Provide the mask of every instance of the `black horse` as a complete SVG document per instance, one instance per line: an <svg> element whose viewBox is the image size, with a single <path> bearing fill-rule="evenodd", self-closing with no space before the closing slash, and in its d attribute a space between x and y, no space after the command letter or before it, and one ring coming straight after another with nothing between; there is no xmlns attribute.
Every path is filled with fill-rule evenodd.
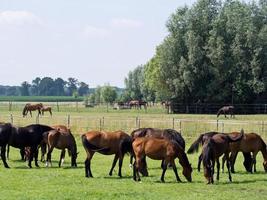
<svg viewBox="0 0 267 200"><path fill-rule="evenodd" d="M1 156L3 163L6 168L10 168L6 162L6 146L9 145L16 148L23 149L26 147L30 147L30 156L28 165L31 169L31 163L33 159L34 156L35 160L35 163L36 167L39 167L38 162L38 146L41 142L43 139L43 134L47 131L53 130L53 128L45 125L35 124L30 125L25 127L15 127L13 126L9 123L5 124L0 124L0 140L1 152Z"/></svg>
<svg viewBox="0 0 267 200"><path fill-rule="evenodd" d="M227 114L229 114L231 118L234 117L232 118L236 117L234 115L234 106L224 106L218 110L217 114L217 118L221 115L219 114L224 114L225 118L227 118Z"/></svg>
<svg viewBox="0 0 267 200"><path fill-rule="evenodd" d="M146 128L140 128L136 130L134 130L131 134L131 136L134 141L135 138L142 137L147 137L162 138L177 142L178 145L184 150L185 150L185 141L180 133L173 129L164 129ZM148 176L148 173L146 169L146 159L144 158L142 162L143 162L144 168L141 172L144 176ZM132 166L133 156L134 155L131 155L130 159L130 163ZM163 165L163 162L162 163Z"/></svg>

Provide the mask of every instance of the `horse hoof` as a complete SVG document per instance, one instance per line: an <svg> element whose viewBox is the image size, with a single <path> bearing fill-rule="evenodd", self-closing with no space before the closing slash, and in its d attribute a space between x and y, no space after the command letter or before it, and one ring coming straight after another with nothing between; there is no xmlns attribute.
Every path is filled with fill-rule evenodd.
<svg viewBox="0 0 267 200"><path fill-rule="evenodd" d="M5 165L5 168L11 168L7 165Z"/></svg>

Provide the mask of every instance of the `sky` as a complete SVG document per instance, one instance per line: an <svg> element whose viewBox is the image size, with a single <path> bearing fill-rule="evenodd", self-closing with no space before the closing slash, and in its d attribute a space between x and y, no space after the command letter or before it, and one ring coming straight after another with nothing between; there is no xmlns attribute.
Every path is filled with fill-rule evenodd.
<svg viewBox="0 0 267 200"><path fill-rule="evenodd" d="M0 85L19 85L24 81L31 83L34 78L48 76L54 78L60 77L66 80L69 77L74 77L89 84L89 87L95 87L99 85L109 84L115 86L124 87L124 80L130 70L132 70L139 65L144 64L154 55L156 46L162 41L167 34L165 24L171 14L179 7L186 5L191 6L196 0L22 0L0 0Z"/></svg>

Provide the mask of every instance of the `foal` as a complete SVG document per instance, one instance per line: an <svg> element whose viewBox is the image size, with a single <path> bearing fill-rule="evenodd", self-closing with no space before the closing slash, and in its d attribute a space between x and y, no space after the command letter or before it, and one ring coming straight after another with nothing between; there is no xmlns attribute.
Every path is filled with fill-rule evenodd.
<svg viewBox="0 0 267 200"><path fill-rule="evenodd" d="M103 132L97 131L91 131L86 133L81 136L82 142L83 145L87 155L87 157L85 161L85 176L89 178L89 177L93 177L91 170L91 160L95 152L98 152L105 155L110 155L115 154L111 169L110 170L109 175L112 176L112 172L119 158L119 166L118 177L122 177L121 173L121 169L123 161L124 155L127 153L132 153L132 140L130 136L124 132L123 131L107 132L101 131Z"/></svg>
<svg viewBox="0 0 267 200"><path fill-rule="evenodd" d="M167 165L170 164L173 168L177 182L182 182L178 175L177 170L175 163L175 158L179 157L179 162L183 167L183 174L190 183L192 180L191 176L192 170L191 166L185 153L181 146L176 142L172 140L162 139L150 137L151 138L145 137L141 137L135 139L132 144L133 149L135 156L135 160L133 170L133 179L136 181L140 181L139 171L143 168L143 157L147 156L152 159L157 160L163 160L161 181L164 182L164 176L167 169Z"/></svg>

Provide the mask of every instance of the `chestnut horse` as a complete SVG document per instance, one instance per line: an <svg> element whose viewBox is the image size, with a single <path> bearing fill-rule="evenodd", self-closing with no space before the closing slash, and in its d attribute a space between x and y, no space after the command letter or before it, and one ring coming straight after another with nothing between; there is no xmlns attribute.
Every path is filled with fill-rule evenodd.
<svg viewBox="0 0 267 200"><path fill-rule="evenodd" d="M256 172L256 157L259 151L261 151L262 155L264 160L263 165L265 172L267 172L267 151L265 142L263 140L258 134L254 133L247 133L249 134L244 134L244 136L241 141L240 141L236 143L232 143L230 144L230 148L231 156L230 154L231 166L231 172L235 173L234 166L235 162L238 152L241 151L241 152L250 154L252 151L252 162L250 166L251 174L252 172L252 168L254 164L254 172ZM239 134L238 132L234 132L230 134L230 135L234 137ZM225 158L224 160L223 158L222 167L224 167Z"/></svg>
<svg viewBox="0 0 267 200"><path fill-rule="evenodd" d="M233 117L234 118L235 117L234 114L234 106L224 106L218 110L217 114L217 118L221 115L219 114L224 114L225 118L227 118L227 114L230 114L231 119Z"/></svg>
<svg viewBox="0 0 267 200"><path fill-rule="evenodd" d="M167 169L167 165L170 164L172 167L178 182L182 182L178 175L177 169L175 164L175 160L178 156L179 162L183 168L183 174L190 183L192 180L191 176L192 168L184 151L180 145L176 141L172 140L155 138L151 137L139 137L134 140L132 144L133 149L135 156L135 160L133 170L133 179L136 181L140 181L139 171L144 167L142 162L145 156L147 156L152 159L157 160L163 160L162 169L161 181L164 182L164 176Z"/></svg>
<svg viewBox="0 0 267 200"><path fill-rule="evenodd" d="M133 107L137 109L141 109L143 105L144 109L147 109L147 102L146 101L138 100L131 100L128 104L130 107L131 109Z"/></svg>
<svg viewBox="0 0 267 200"><path fill-rule="evenodd" d="M43 113L47 111L51 114L49 115L52 116L52 107L50 106L44 106L41 108L41 112L43 116L45 114Z"/></svg>
<svg viewBox="0 0 267 200"><path fill-rule="evenodd" d="M229 154L230 150L229 145L230 147L230 142L236 142L240 141L243 137L243 130L242 130L240 135L234 139L233 139L228 135L220 133L216 134L211 137L207 138L204 142L202 151L203 159L204 175L208 182L208 184L212 183L213 184L214 183L213 179L215 162L216 162L217 168L217 180L219 180L220 166L219 158L224 154L227 162L227 166L229 178L229 181L232 182L232 179L230 169L230 163Z"/></svg>
<svg viewBox="0 0 267 200"><path fill-rule="evenodd" d="M132 140L130 136L126 133L122 131L109 132L101 131L91 131L86 133L81 136L82 142L83 145L87 155L85 162L85 176L89 178L89 177L93 177L91 170L91 160L95 152L98 152L105 155L110 155L115 154L115 156L109 174L111 176L118 159L119 159L119 167L118 176L122 178L121 171L124 156L127 152L128 153L132 154Z"/></svg>
<svg viewBox="0 0 267 200"><path fill-rule="evenodd" d="M210 138L216 134L220 133L218 132L206 132L208 133L201 134L198 138L190 147L187 152L189 154L191 154L197 151L198 151L199 146L200 144L203 145L205 141L206 140ZM251 171L250 168L252 161L250 153L244 152L243 151L244 160L243 164L246 170L249 172ZM203 156L202 152L199 156L198 161L198 172L200 172L200 168ZM229 135L233 138L237 137L235 136L233 136ZM232 144L231 142L230 144Z"/></svg>
<svg viewBox="0 0 267 200"><path fill-rule="evenodd" d="M152 137L164 139L163 138L170 140L173 140L177 142L182 148L184 151L185 149L185 141L180 133L173 129L163 129L145 128L141 128L134 130L131 134L131 136L133 140L139 137ZM148 176L148 173L146 167L143 167L141 172L143 176ZM132 155L130 159L130 163L132 166L133 155ZM146 160L144 156L143 164L146 166Z"/></svg>
<svg viewBox="0 0 267 200"><path fill-rule="evenodd" d="M22 113L24 118L26 115L27 117L28 112L30 112L30 116L32 117L32 113L31 111L39 110L38 111L38 115L42 114L41 113L41 109L43 106L43 104L42 103L34 104L27 103L24 108Z"/></svg>
<svg viewBox="0 0 267 200"><path fill-rule="evenodd" d="M59 166L60 168L63 164L65 156L65 149L68 149L69 154L71 157L71 166L73 167L77 167L77 165L76 161L78 153L77 152L77 148L75 139L70 130L66 131L63 131L59 129L55 130L52 130L46 133L45 139L44 139L48 146L48 150L47 157L46 166L51 166L51 155L54 148L60 149L62 150L61 153L59 162Z"/></svg>

